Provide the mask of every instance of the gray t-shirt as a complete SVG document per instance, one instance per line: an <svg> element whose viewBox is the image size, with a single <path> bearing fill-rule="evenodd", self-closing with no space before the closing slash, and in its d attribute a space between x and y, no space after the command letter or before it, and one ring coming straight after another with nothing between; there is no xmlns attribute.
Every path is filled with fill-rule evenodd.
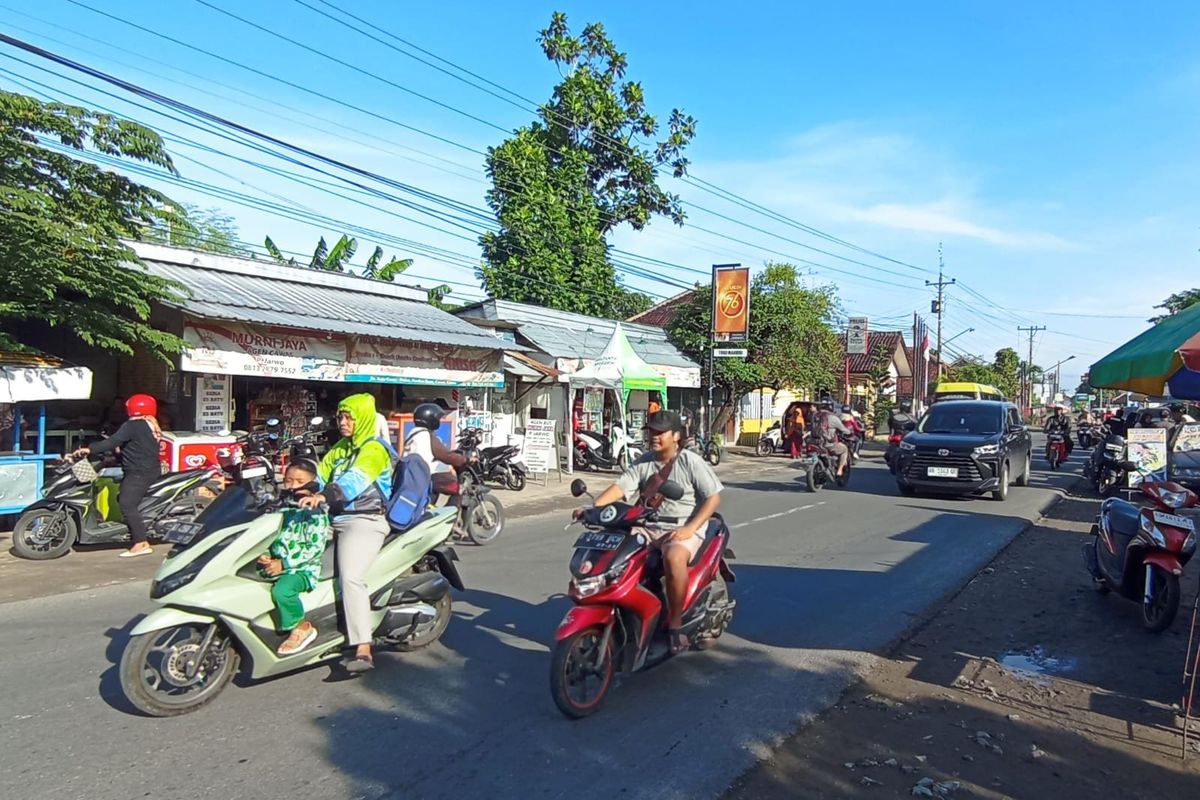
<svg viewBox="0 0 1200 800"><path fill-rule="evenodd" d="M678 455L668 479L680 485L684 491L683 497L678 500L664 499L657 511L664 517L678 517L680 526L690 517L698 503L715 495L722 491L723 486L707 462L699 455L689 450L682 450ZM656 460L655 453L651 451L638 458L617 480L617 485L621 488L628 502L635 502L638 497L638 490L641 484L658 474L663 466Z"/></svg>

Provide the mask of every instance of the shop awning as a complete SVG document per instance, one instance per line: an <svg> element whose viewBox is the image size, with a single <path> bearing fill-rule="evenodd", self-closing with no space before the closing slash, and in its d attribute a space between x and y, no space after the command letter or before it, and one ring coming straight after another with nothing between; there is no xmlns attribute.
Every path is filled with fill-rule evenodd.
<svg viewBox="0 0 1200 800"><path fill-rule="evenodd" d="M0 351L0 403L12 403L64 400L91 399L92 373L88 368L73 366L55 358L34 354Z"/></svg>
<svg viewBox="0 0 1200 800"><path fill-rule="evenodd" d="M1099 388L1123 389L1149 395L1163 395L1165 385L1173 397L1184 399L1200 398L1200 304L1171 316L1139 335L1091 366L1088 373L1090 385Z"/></svg>

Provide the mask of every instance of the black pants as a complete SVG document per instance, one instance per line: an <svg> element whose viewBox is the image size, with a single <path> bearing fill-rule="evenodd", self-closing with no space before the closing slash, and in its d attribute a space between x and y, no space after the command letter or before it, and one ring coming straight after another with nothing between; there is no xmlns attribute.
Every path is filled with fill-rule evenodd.
<svg viewBox="0 0 1200 800"><path fill-rule="evenodd" d="M140 503L146 495L151 484L159 478L161 474L141 473L125 474L120 483L118 502L125 522L130 532L132 545L147 541L148 528L145 520L139 508Z"/></svg>

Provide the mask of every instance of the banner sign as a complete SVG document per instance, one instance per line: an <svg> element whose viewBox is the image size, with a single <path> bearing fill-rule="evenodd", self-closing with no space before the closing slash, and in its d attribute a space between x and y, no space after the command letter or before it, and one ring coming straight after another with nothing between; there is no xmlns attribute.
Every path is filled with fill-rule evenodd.
<svg viewBox="0 0 1200 800"><path fill-rule="evenodd" d="M1172 450L1170 470L1172 479L1183 479L1194 481L1200 479L1200 424L1188 423L1179 427Z"/></svg>
<svg viewBox="0 0 1200 800"><path fill-rule="evenodd" d="M525 427L525 435L521 458L531 473L545 473L558 468L555 441L555 420L549 419L529 419Z"/></svg>
<svg viewBox="0 0 1200 800"><path fill-rule="evenodd" d="M846 354L851 355L865 355L868 351L868 330L869 320L865 317L851 317L848 321L846 339Z"/></svg>
<svg viewBox="0 0 1200 800"><path fill-rule="evenodd" d="M750 269L732 264L731 266L713 266L713 338L719 341L744 341L748 338L749 320Z"/></svg>
<svg viewBox="0 0 1200 800"><path fill-rule="evenodd" d="M196 408L195 431L199 433L218 433L231 427L229 419L232 377L228 375L205 374L197 376L196 382L195 401Z"/></svg>
<svg viewBox="0 0 1200 800"><path fill-rule="evenodd" d="M500 351L477 350L440 346L426 346L370 337L349 338L338 335L213 320L186 320L183 333L185 347L181 360L182 370L209 374L262 376L327 381L500 388L504 385Z"/></svg>
<svg viewBox="0 0 1200 800"><path fill-rule="evenodd" d="M1167 431L1163 429L1148 429L1134 428L1127 432L1128 459L1138 465L1139 470L1128 472L1128 485L1133 488L1145 480L1156 481L1167 481ZM1142 471L1151 473L1147 477Z"/></svg>

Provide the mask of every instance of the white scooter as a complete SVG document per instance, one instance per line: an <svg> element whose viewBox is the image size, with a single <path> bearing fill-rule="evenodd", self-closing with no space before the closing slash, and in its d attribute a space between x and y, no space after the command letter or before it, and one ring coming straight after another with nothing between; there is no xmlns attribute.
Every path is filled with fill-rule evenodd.
<svg viewBox="0 0 1200 800"><path fill-rule="evenodd" d="M623 425L615 422L611 427L611 436L589 430L580 430L575 436L575 463L581 470L622 469L642 454L642 450L631 443L627 436Z"/></svg>
<svg viewBox="0 0 1200 800"><path fill-rule="evenodd" d="M773 454L781 450L783 446L781 426L779 422L775 422L760 438L757 444L756 451L758 455L765 456Z"/></svg>

